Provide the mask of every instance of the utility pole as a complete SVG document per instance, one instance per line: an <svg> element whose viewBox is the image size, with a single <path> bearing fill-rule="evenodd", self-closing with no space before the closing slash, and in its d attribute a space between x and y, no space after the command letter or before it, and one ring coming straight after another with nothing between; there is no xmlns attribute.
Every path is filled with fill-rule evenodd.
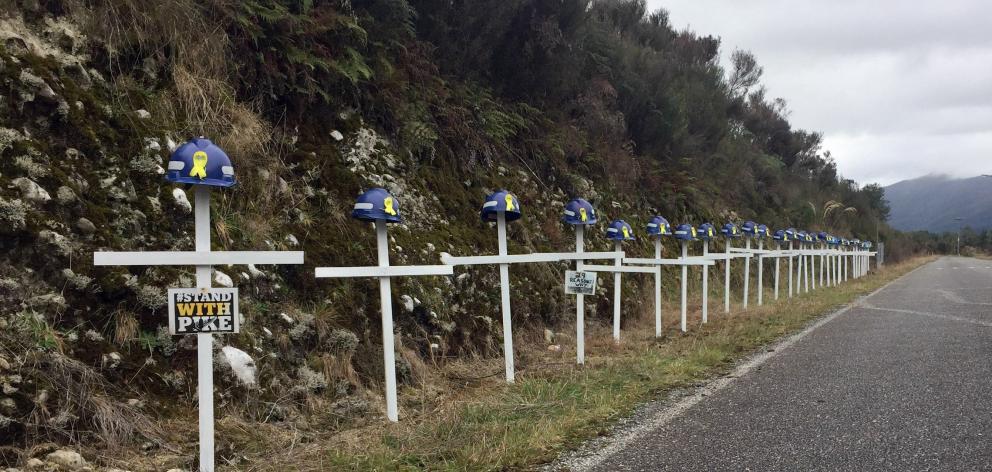
<svg viewBox="0 0 992 472"><path fill-rule="evenodd" d="M960 246L961 240L962 224L963 218L961 217L956 217L954 220L959 223L958 224L957 244L956 255L960 257Z"/></svg>

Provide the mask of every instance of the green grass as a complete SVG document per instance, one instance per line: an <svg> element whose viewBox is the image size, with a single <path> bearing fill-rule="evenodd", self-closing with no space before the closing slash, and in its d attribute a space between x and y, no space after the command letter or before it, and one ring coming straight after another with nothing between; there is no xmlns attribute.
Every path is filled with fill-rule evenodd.
<svg viewBox="0 0 992 472"><path fill-rule="evenodd" d="M623 345L597 344L588 347L586 367L578 368L570 362L575 353L563 345L560 355L528 353L528 362L513 386L500 382L498 376L488 382L464 387L426 413L411 414L396 424L386 424L377 417L366 427L313 439L312 443L287 451L267 428L241 439L255 470L491 470L526 469L555 458L559 453L607 431L616 420L630 414L636 406L673 389L688 386L727 371L734 362L785 335L800 330L812 320L908 272L927 260L922 259L888 267L876 274L836 288L822 290L741 313L716 314L705 327L695 327L684 335L672 331L658 341L649 325L626 327ZM589 336L609 337L605 329Z"/></svg>

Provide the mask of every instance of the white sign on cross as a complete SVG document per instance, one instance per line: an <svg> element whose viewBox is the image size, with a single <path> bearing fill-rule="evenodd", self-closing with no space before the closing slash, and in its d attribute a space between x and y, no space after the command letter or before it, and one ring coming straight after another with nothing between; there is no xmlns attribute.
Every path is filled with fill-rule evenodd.
<svg viewBox="0 0 992 472"><path fill-rule="evenodd" d="M196 266L196 288L211 288L212 265L281 264L303 264L305 253L298 251L210 251L210 186L195 185L195 251L133 252L94 252L94 266ZM212 472L214 468L214 434L212 333L197 333L197 354L199 417L199 471Z"/></svg>
<svg viewBox="0 0 992 472"><path fill-rule="evenodd" d="M606 252L598 253L584 253L581 257L574 253L538 253L514 255L508 255L506 230L507 214L513 219L520 218L520 206L515 196L504 190L500 190L487 197L481 212L484 219L490 222L494 217L497 225L498 247L499 254L495 256L474 256L456 257L442 252L441 263L448 265L499 265L500 279L502 319L504 344L505 374L507 383L513 383L515 379L514 357L512 339L509 270L509 264L526 263L555 262L579 259L610 259L622 257L623 253Z"/></svg>
<svg viewBox="0 0 992 472"><path fill-rule="evenodd" d="M392 314L391 277L418 276L436 276L453 275L453 269L451 265L390 266L387 223L400 223L399 202L384 189L374 188L361 195L355 205L352 217L365 221L373 222L377 239L378 266L364 267L316 267L315 278L378 278L382 319L383 357L384 361L385 393L388 421L398 422L398 404L396 380L394 326Z"/></svg>
<svg viewBox="0 0 992 472"><path fill-rule="evenodd" d="M614 259L614 266L598 265L584 265L583 270L591 272L614 272L614 292L613 303L614 307L613 324L613 336L614 342L619 343L620 339L620 334L622 273L654 273L654 268L643 267L623 266L624 256L622 249L622 242L634 239L633 231L629 224L621 220L615 220L607 229L608 239L615 240L614 252L619 256Z"/></svg>

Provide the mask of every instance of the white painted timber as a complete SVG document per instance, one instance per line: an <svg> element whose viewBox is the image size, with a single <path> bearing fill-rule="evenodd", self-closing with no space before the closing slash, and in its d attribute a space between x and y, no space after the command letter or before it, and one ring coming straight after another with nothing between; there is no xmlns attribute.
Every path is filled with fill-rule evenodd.
<svg viewBox="0 0 992 472"><path fill-rule="evenodd" d="M441 275L453 275L453 266L449 265L431 265L429 266L371 266L349 267L319 267L315 269L315 278L356 278L389 277Z"/></svg>
<svg viewBox="0 0 992 472"><path fill-rule="evenodd" d="M583 270L593 272L605 272L628 273L654 273L656 269L652 267L624 266L587 265L584 265Z"/></svg>
<svg viewBox="0 0 992 472"><path fill-rule="evenodd" d="M484 265L530 263L540 263L576 260L599 260L623 258L625 252L618 252L557 253L540 253L511 255L471 256L453 256L442 253L441 262L447 265Z"/></svg>
<svg viewBox="0 0 992 472"><path fill-rule="evenodd" d="M175 251L153 252L137 251L133 252L94 252L94 266L136 266L223 265L252 264L256 265L275 264L304 264L304 252L297 251Z"/></svg>

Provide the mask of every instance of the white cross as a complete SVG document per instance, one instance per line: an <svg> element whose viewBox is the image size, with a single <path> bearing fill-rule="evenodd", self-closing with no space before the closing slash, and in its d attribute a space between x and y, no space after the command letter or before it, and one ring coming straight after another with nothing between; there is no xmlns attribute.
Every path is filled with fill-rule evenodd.
<svg viewBox="0 0 992 472"><path fill-rule="evenodd" d="M580 293L576 295L576 356L577 364L584 365L584 295ZM575 255L580 256L575 258L577 271L586 271L586 266L584 262L586 257L597 253L586 253L584 250L584 233L585 225L581 224L574 225L576 240L576 244ZM623 253L620 253L620 257L623 258Z"/></svg>
<svg viewBox="0 0 992 472"><path fill-rule="evenodd" d="M377 239L378 266L366 267L316 267L315 278L378 278L379 282L382 319L383 353L387 412L387 419L392 422L398 422L398 408L395 365L395 353L392 310L391 287L391 278L403 276L434 276L453 275L453 267L448 265L400 266L390 266L387 226L386 221L380 219L374 222Z"/></svg>
<svg viewBox="0 0 992 472"><path fill-rule="evenodd" d="M211 288L212 265L273 264L303 264L305 254L301 251L210 251L210 186L196 185L194 190L195 206L195 251L129 252L94 252L94 266L196 266L197 288ZM214 472L213 364L212 333L197 333L198 406L199 420L199 471L204 472Z"/></svg>
<svg viewBox="0 0 992 472"><path fill-rule="evenodd" d="M725 241L725 254L715 254L711 253L706 257L711 260L723 260L725 265L724 270L725 290L724 297L725 313L730 313L730 265L732 259L745 257L749 259L750 255L746 251L738 253L732 245L732 238L726 236Z"/></svg>
<svg viewBox="0 0 992 472"><path fill-rule="evenodd" d="M775 251L769 250L765 250L763 245L764 241L764 237L758 237L758 249L751 248L751 238L749 235L746 239L746 244L745 248L730 248L731 252L746 258L744 281L743 309L747 310L749 299L750 257L758 257L758 269L757 276L758 280L757 295L757 300L760 307L763 303L763 261L765 257L774 257Z"/></svg>
<svg viewBox="0 0 992 472"><path fill-rule="evenodd" d="M688 266L703 266L705 270L715 262L704 257L688 257L687 241L681 240L681 257L676 259L661 259L661 242L660 237L655 240L655 258L625 258L625 262L630 264L653 265L657 268L650 268L650 272L655 273L656 281L656 337L660 337L662 332L660 297L661 283L660 279L662 266L669 265L676 265L682 267L681 288L681 318L680 328L682 332L687 332L687 288ZM704 290L703 301L704 308L706 304L706 294ZM629 266L626 268L634 268Z"/></svg>
<svg viewBox="0 0 992 472"><path fill-rule="evenodd" d="M648 267L624 266L623 262L625 259L622 249L622 242L618 240L615 243L615 252L620 255L614 259L614 266L598 265L584 265L582 270L593 272L610 272L614 273L614 297L613 336L614 342L619 343L620 339L621 292L621 273L654 273L656 269Z"/></svg>
<svg viewBox="0 0 992 472"><path fill-rule="evenodd" d="M457 257L444 253L440 256L442 263L448 265L489 265L498 264L500 268L500 279L505 365L505 375L507 383L513 383L515 379L514 355L513 351L511 321L510 288L508 268L509 264L522 263L556 262L568 260L591 259L611 259L623 257L623 252L615 252L573 253L538 253L515 255L509 255L507 248L506 225L505 211L501 210L497 212L497 226L499 255L493 256L471 256Z"/></svg>

